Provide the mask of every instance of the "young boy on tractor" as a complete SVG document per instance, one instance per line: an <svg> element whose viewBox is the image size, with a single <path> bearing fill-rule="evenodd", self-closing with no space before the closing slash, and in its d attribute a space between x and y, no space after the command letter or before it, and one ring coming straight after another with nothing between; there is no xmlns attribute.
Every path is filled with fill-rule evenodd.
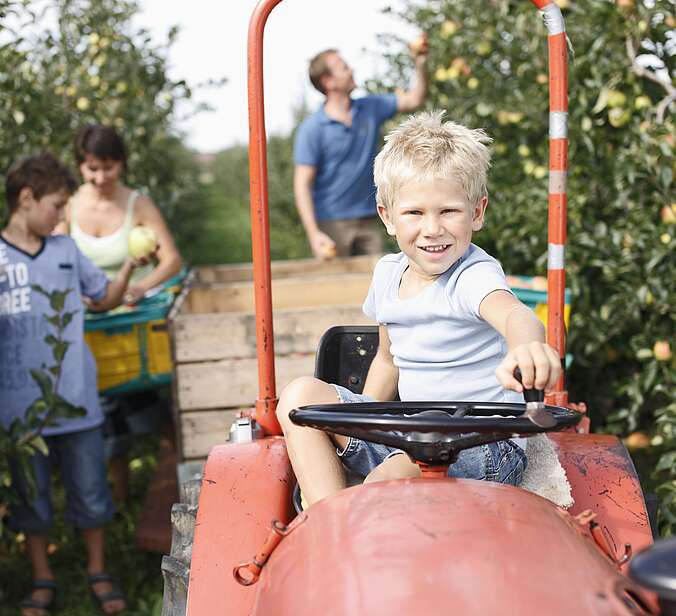
<svg viewBox="0 0 676 616"><path fill-rule="evenodd" d="M302 405L344 402L388 401L398 394L402 401L445 400L500 402L521 402L523 388L551 389L561 374L560 360L554 349L545 343L544 328L532 311L512 295L499 262L471 242L473 233L482 229L488 201L486 177L490 163L489 138L482 130L442 121L443 112L413 115L387 136L385 146L376 158L374 171L378 214L390 235L395 237L401 253L382 256L375 268L371 286L363 307L364 313L379 323L379 348L368 372L363 395L307 376L294 381L282 391L277 410L292 465L306 502L310 505L346 487L344 468L365 477L365 482L420 476L419 468L404 452L382 445L295 425L289 418L289 411ZM523 440L515 438L464 450L449 468L448 476L487 480L519 485L527 463ZM513 376L517 366L522 373L522 384Z"/></svg>

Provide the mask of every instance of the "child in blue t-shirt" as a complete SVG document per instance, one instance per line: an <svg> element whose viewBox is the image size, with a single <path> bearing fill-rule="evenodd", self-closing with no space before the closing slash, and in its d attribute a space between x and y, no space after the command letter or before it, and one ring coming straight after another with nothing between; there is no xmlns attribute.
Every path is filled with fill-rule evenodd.
<svg viewBox="0 0 676 616"><path fill-rule="evenodd" d="M376 266L371 286L362 310L379 323L379 345L361 394L308 377L295 380L282 391L277 410L289 456L306 502L311 505L345 487L344 467L365 478L365 482L420 476L418 467L404 452L385 446L295 425L288 418L289 411L302 405L393 399L398 392L401 400L521 401L522 386L548 390L554 386L562 370L557 352L545 343L544 328L536 316L511 293L499 263L472 242L472 234L482 228L488 202L486 176L490 162L489 139L482 129L472 130L452 122L442 122L443 112L414 115L389 134L384 147L376 158L374 172L378 213L389 235L395 237L401 253L382 257ZM457 461L449 467L449 476L491 480L518 486L527 463L522 441L514 438L461 451ZM521 369L523 386L513 376L516 367Z"/></svg>
<svg viewBox="0 0 676 616"><path fill-rule="evenodd" d="M123 596L114 586L112 577L105 571L104 550L104 526L113 517L114 509L106 478L101 430L103 419L97 394L95 361L84 341L84 298L91 310L106 311L120 304L135 264L131 259L126 262L115 279L111 281L83 255L69 237L49 235L63 218L64 207L75 186L72 174L49 153L21 159L11 167L6 176L6 198L10 219L0 235L0 420L6 428L16 418L22 418L33 401L40 397L40 390L29 371L53 364L52 350L43 339L52 331L45 318L53 313L47 297L32 286L37 285L47 293L69 290L62 313L73 312L73 317L62 333L69 346L64 357L57 393L75 406L86 409L85 416L60 420L43 431L50 455L35 454L32 461L37 487L36 497L28 503L25 480L14 468L13 484L22 502L11 509L10 526L26 534L28 555L33 569L33 587L31 593L21 604L22 614L46 614L52 606L56 591L55 579L47 558L47 532L52 523L52 505L50 495L50 470L53 465L59 464L67 498L66 520L82 530L88 553L87 574L93 596L105 613L117 613L127 608Z"/></svg>

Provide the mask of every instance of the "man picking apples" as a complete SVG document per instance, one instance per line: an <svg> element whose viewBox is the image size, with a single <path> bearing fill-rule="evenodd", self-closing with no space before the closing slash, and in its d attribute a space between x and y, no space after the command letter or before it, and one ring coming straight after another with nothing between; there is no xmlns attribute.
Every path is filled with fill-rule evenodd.
<svg viewBox="0 0 676 616"><path fill-rule="evenodd" d="M376 212L373 165L382 124L398 112L411 112L421 106L427 94L428 82L426 63L428 48L427 37L423 34L409 45L415 64L415 80L411 90L394 94L367 95L356 99L351 96L356 87L353 71L335 49L324 50L310 60L309 77L314 87L326 97L323 105L299 126L294 145L294 189L296 205L314 257L325 260L338 256L381 253L383 248L382 235Z"/></svg>

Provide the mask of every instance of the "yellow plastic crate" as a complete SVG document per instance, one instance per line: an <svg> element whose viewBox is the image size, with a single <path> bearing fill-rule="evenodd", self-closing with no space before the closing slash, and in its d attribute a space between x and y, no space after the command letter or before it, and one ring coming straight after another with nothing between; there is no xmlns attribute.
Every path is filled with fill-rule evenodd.
<svg viewBox="0 0 676 616"><path fill-rule="evenodd" d="M148 361L148 370L150 375L159 375L172 372L172 364L170 343L168 331L168 325L166 320L158 320L147 323L146 333L147 337Z"/></svg>
<svg viewBox="0 0 676 616"><path fill-rule="evenodd" d="M97 366L97 385L101 392L140 378L142 364L137 330L139 326L130 325L127 332L102 330L86 332L85 339L95 359Z"/></svg>
<svg viewBox="0 0 676 616"><path fill-rule="evenodd" d="M88 314L85 323L85 339L97 363L99 391L106 394L124 393L151 388L169 383L172 375L172 363L168 327L166 318L184 275L180 275L167 283L162 291L131 308L123 307L105 314Z"/></svg>
<svg viewBox="0 0 676 616"><path fill-rule="evenodd" d="M99 391L106 392L114 388L119 392L140 389L146 386L158 385L168 381L171 377L172 365L169 339L166 320L158 319L141 323L131 324L85 332L85 339L96 361L98 374L97 381Z"/></svg>

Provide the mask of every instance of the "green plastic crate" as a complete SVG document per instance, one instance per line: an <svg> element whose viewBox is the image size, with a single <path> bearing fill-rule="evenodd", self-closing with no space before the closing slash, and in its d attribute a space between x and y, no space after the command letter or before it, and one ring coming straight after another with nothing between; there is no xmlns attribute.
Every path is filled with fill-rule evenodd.
<svg viewBox="0 0 676 616"><path fill-rule="evenodd" d="M186 273L183 272L165 283L161 291L149 298L145 298L132 308L122 307L106 313L88 313L85 320L85 339L97 363L97 380L99 392L106 394L118 394L155 388L170 383L172 376L171 352L166 318Z"/></svg>

